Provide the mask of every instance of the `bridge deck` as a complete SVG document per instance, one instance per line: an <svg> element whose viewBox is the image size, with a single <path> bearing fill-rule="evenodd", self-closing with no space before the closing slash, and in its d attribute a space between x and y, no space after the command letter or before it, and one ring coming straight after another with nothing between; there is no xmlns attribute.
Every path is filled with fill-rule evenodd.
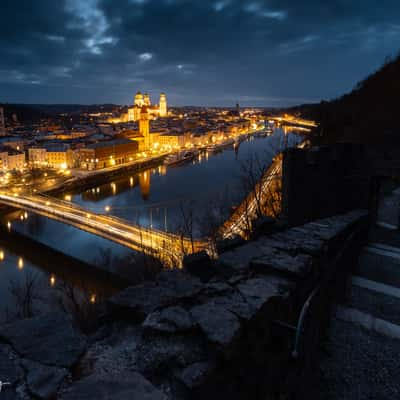
<svg viewBox="0 0 400 400"><path fill-rule="evenodd" d="M30 196L15 196L4 194L0 194L0 202L13 207L23 209L73 226L77 228L105 238L120 244L129 248L149 254L158 256L168 263L179 263L182 259L183 255L208 249L208 241L193 240L193 242L188 238L174 234L135 225L127 221L111 216L91 212L71 203L54 198L50 199L40 195Z"/></svg>

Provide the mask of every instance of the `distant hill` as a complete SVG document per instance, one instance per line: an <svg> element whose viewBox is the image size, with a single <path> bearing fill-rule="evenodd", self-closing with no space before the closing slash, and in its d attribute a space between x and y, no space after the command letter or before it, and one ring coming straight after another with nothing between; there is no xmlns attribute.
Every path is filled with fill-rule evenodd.
<svg viewBox="0 0 400 400"><path fill-rule="evenodd" d="M400 144L400 127L399 123L400 105L400 55L395 58L387 61L379 70L357 84L351 92L333 101L310 105L303 105L290 109L298 112L303 116L317 120L320 124L319 133L325 142L338 142L389 143Z"/></svg>
<svg viewBox="0 0 400 400"><path fill-rule="evenodd" d="M113 104L86 105L72 104L15 104L6 104L0 104L4 107L6 119L8 122L12 122L12 116L14 113L17 117L19 122L24 123L36 123L44 119L62 121L59 117L63 114L70 116L78 116L84 113L111 112L120 107Z"/></svg>
<svg viewBox="0 0 400 400"><path fill-rule="evenodd" d="M11 122L13 114L15 114L19 122L24 123L36 123L41 120L50 118L49 114L30 105L10 104L5 103L0 105L4 108L5 117L6 121Z"/></svg>
<svg viewBox="0 0 400 400"><path fill-rule="evenodd" d="M36 105L28 105L31 107L46 113L54 115L67 114L79 114L86 113L107 112L111 112L120 106L112 104L95 104L91 105L69 104L38 104Z"/></svg>

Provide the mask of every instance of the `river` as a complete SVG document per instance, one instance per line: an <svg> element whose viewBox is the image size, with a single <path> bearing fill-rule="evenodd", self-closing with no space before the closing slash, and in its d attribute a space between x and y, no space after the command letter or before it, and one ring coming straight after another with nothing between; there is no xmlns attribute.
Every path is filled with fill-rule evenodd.
<svg viewBox="0 0 400 400"><path fill-rule="evenodd" d="M190 214L196 236L203 236L212 207L223 204L224 212L228 213L230 208L238 203L244 195L242 183L243 165L248 160L257 157L265 163L270 163L274 155L282 151L285 142L283 131L277 128L271 137L252 137L240 144L239 148L235 150L233 146L215 154L202 153L190 163L177 167L166 167L162 165L136 175L125 176L103 185L90 188L82 192L69 194L72 201L94 212L107 213L133 222L140 225L173 232L180 228L183 214ZM18 240L7 238L7 234L2 234L5 240L0 243L0 318L5 315L6 308L13 310L18 292L34 275L41 297L48 298L53 295L56 287L55 282L67 282L89 293L102 291L108 294L119 288L110 283L106 277L99 278L96 274L85 276L79 261L100 266L107 270L123 269L120 274L129 274L130 260L136 255L130 250L107 240L46 218L20 212L20 218L13 222L12 230L27 237L31 238L77 259L76 266L66 267L69 261L56 254L47 255L44 250L23 244L19 245ZM294 134L289 134L287 146L294 146L302 139ZM42 304L48 304L42 299Z"/></svg>

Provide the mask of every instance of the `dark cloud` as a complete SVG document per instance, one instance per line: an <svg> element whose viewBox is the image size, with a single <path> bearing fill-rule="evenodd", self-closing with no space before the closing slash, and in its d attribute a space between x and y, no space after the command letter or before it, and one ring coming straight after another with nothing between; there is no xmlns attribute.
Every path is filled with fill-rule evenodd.
<svg viewBox="0 0 400 400"><path fill-rule="evenodd" d="M397 52L400 41L400 8L398 1L346 0L198 0L13 0L2 0L0 18L0 101L19 102L75 102L86 103L105 102L128 103L136 90L150 91L154 95L161 91L167 91L171 103L179 104L212 104L231 105L238 101L244 104L275 106L334 97L350 89L359 80L382 64L386 56Z"/></svg>

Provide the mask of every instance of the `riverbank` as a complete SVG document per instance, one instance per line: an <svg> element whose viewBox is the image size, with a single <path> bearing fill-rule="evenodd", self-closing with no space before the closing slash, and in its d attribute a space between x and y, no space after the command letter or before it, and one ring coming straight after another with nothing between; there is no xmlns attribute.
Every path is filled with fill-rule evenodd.
<svg viewBox="0 0 400 400"><path fill-rule="evenodd" d="M108 183L114 180L122 175L131 173L136 174L144 171L150 168L154 168L161 164L166 156L164 153L163 155L151 158L138 162L126 164L113 168L109 168L102 170L94 171L91 173L81 177L74 178L57 186L43 192L43 194L54 196L59 196L68 193L72 193L78 190L83 191L93 186Z"/></svg>
<svg viewBox="0 0 400 400"><path fill-rule="evenodd" d="M24 259L39 267L43 272L55 275L64 282L85 291L89 286L94 288L108 296L130 285L129 280L103 268L98 267L60 251L20 233L16 231L6 229L4 224L0 224L0 246L7 248L8 251L18 254L23 247L24 251Z"/></svg>

